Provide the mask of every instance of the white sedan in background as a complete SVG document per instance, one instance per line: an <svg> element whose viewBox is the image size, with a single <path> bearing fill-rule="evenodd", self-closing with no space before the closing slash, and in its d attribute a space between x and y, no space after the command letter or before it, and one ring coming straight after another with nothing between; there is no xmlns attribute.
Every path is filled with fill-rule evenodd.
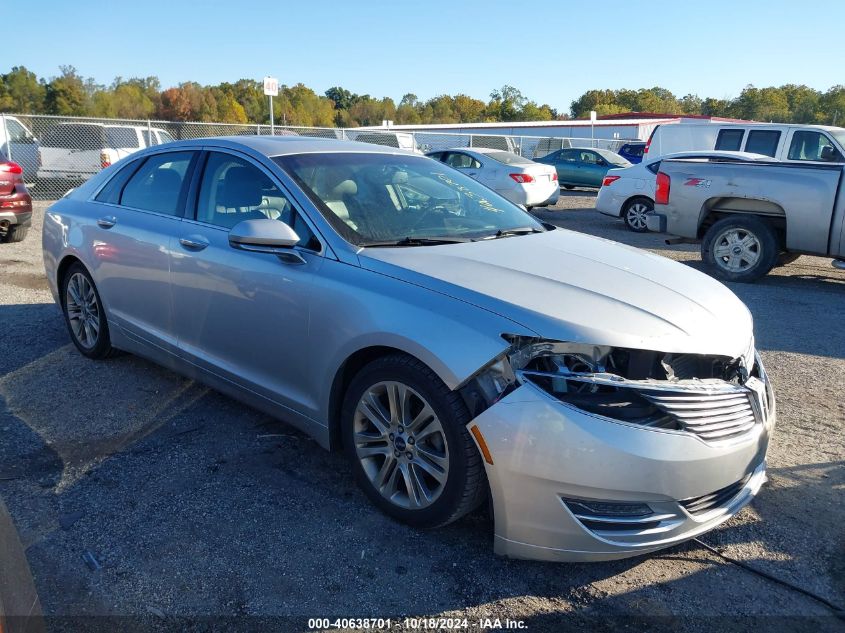
<svg viewBox="0 0 845 633"><path fill-rule="evenodd" d="M480 182L512 202L528 208L540 206L554 205L558 200L560 192L557 173L553 166L537 163L513 153L500 150L481 148L457 148L432 152L426 155L447 164Z"/></svg>
<svg viewBox="0 0 845 633"><path fill-rule="evenodd" d="M773 160L769 157L759 154L746 152L709 150L672 153L651 161L647 160L629 167L609 170L604 178L596 200L596 209L603 214L623 219L627 227L634 232L647 232L646 216L654 211L654 194L657 174L662 160L670 158L691 158L744 161L763 160Z"/></svg>

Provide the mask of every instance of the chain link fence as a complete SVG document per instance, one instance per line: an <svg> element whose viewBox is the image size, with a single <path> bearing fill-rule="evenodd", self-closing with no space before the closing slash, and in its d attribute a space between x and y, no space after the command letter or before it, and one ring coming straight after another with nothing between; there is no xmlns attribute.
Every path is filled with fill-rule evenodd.
<svg viewBox="0 0 845 633"><path fill-rule="evenodd" d="M509 151L533 159L566 147L593 147L616 151L628 140L576 138L408 131L365 128L323 128L282 125L242 124L61 117L41 115L0 114L0 154L22 166L25 179L34 198L45 200L57 199L109 165L143 148L177 140L222 136L281 135L333 138L371 143L425 153L431 151L465 147L480 147Z"/></svg>

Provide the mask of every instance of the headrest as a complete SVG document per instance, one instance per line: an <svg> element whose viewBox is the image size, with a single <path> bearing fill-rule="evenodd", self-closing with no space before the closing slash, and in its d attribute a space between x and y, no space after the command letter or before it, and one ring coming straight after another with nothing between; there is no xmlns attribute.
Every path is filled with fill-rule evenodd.
<svg viewBox="0 0 845 633"><path fill-rule="evenodd" d="M334 199L341 198L347 195L356 195L358 190L357 184L352 180L348 179L341 182L332 189L331 194Z"/></svg>

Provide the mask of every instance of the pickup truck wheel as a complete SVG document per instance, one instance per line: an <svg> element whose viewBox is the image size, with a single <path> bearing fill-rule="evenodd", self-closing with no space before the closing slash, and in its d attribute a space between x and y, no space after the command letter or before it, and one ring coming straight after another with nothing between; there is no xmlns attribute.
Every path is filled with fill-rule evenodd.
<svg viewBox="0 0 845 633"><path fill-rule="evenodd" d="M724 281L743 282L752 282L767 274L776 264L780 251L776 235L771 225L758 217L737 215L724 218L712 225L705 234L701 249L702 258L716 277Z"/></svg>
<svg viewBox="0 0 845 633"><path fill-rule="evenodd" d="M635 198L625 203L622 214L626 227L633 232L641 233L648 232L648 228L646 224L646 216L654 211L654 206L652 201L646 198Z"/></svg>

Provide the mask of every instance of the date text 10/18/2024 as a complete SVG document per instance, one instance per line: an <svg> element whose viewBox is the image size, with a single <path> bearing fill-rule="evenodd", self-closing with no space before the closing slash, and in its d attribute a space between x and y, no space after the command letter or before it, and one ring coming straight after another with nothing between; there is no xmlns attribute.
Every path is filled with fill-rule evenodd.
<svg viewBox="0 0 845 633"><path fill-rule="evenodd" d="M381 618L310 618L308 622L308 628L320 630L333 629L356 630L390 630L398 624L402 630L523 630L528 628L524 621L505 618L482 618L478 619L458 618L403 618L399 619Z"/></svg>

